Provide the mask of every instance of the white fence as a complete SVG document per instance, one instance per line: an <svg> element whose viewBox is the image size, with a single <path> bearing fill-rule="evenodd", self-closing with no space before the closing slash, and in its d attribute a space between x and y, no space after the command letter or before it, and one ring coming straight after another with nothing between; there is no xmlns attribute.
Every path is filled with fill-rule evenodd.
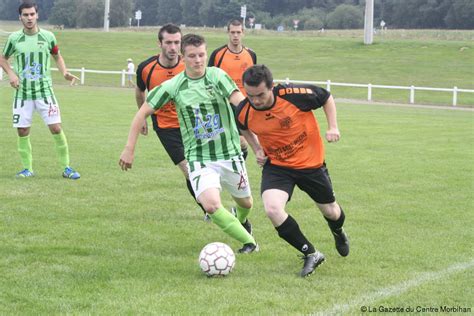
<svg viewBox="0 0 474 316"><path fill-rule="evenodd" d="M452 93L452 106L456 106L458 102L458 92L474 93L474 89L460 89L455 86L452 88L417 87L412 85L410 86L401 86L379 85L369 83L367 84L343 83L331 82L331 80L323 81L309 81L291 80L288 78L284 79L286 80L276 79L275 82L288 82L306 84L314 84L322 86L326 86L326 90L330 91L332 86L363 88L367 88L367 100L372 102L372 89L390 89L405 90L409 91L409 104L415 104L415 91L433 91L448 92ZM126 76L128 75L127 70L115 71L90 70L84 68L77 69L68 69L72 72L80 72L80 81L81 85L85 85L86 73L105 74L120 75L121 80L120 84L123 88L126 84ZM0 66L0 81L3 80L3 70ZM57 71L57 68L52 68L52 70Z"/></svg>

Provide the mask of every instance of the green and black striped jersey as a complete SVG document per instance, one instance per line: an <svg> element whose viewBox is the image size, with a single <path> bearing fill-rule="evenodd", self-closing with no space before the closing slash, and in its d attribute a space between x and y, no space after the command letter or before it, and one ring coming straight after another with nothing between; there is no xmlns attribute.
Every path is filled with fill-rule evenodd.
<svg viewBox="0 0 474 316"><path fill-rule="evenodd" d="M147 103L156 110L170 101L174 102L177 110L181 133L185 150L185 155L188 162L198 161L203 162L210 161L227 160L241 153L239 136L232 108L228 100L229 96L238 89L233 80L221 69L214 67L208 67L204 76L197 79L188 78L184 71L156 87L148 94Z"/></svg>
<svg viewBox="0 0 474 316"><path fill-rule="evenodd" d="M15 93L15 99L32 100L41 99L53 95L52 86L52 82L50 70L51 66L51 54L57 54L58 50L55 35L49 31L40 29L35 35L28 35L22 30L12 33L8 38L3 50L3 55L7 58L14 56L14 71L19 76L20 82L20 87Z"/></svg>

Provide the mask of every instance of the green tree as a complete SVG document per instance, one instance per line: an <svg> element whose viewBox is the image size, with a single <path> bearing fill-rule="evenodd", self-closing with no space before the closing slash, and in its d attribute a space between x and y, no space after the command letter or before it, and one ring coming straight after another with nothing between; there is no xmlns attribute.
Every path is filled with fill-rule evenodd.
<svg viewBox="0 0 474 316"><path fill-rule="evenodd" d="M140 10L142 13L142 18L140 21L140 25L156 25L158 24L156 14L158 10L158 2L155 0L135 0L135 6L133 10L133 12ZM136 24L136 20L132 23Z"/></svg>
<svg viewBox="0 0 474 316"><path fill-rule="evenodd" d="M77 2L74 0L56 0L48 19L49 23L55 25L64 25L65 27L72 28L76 27L76 16L70 12L77 12L77 6L76 8Z"/></svg>
<svg viewBox="0 0 474 316"><path fill-rule="evenodd" d="M448 28L455 29L474 29L474 2L471 0L454 0L451 7L448 12L444 20Z"/></svg>
<svg viewBox="0 0 474 316"><path fill-rule="evenodd" d="M181 0L182 16L182 23L183 23L190 26L198 26L203 24L200 20L198 13L199 12L199 8L201 5L201 0Z"/></svg>
<svg viewBox="0 0 474 316"><path fill-rule="evenodd" d="M18 8L20 4L20 1L8 0L0 0L0 19L7 20L18 20L18 16L19 16L18 12Z"/></svg>
<svg viewBox="0 0 474 316"><path fill-rule="evenodd" d="M127 0L112 0L110 8L110 27L124 26L128 26L129 22L129 18L133 17L132 9L132 5L131 1Z"/></svg>
<svg viewBox="0 0 474 316"><path fill-rule="evenodd" d="M95 28L102 27L104 23L104 0L80 0L77 7L77 13L76 26L80 28Z"/></svg>
<svg viewBox="0 0 474 316"><path fill-rule="evenodd" d="M327 16L327 27L334 29L348 29L361 28L363 25L363 15L361 11L358 7L345 4L341 4L343 5L338 6L334 11Z"/></svg>
<svg viewBox="0 0 474 316"><path fill-rule="evenodd" d="M167 23L171 23L180 24L182 20L182 9L180 3L180 1L158 0L156 15L157 22L159 25L163 25Z"/></svg>

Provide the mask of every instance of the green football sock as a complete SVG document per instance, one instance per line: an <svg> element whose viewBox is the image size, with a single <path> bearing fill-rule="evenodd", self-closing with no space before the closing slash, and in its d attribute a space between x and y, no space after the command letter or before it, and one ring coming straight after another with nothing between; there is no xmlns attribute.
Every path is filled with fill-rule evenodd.
<svg viewBox="0 0 474 316"><path fill-rule="evenodd" d="M248 208L244 208L238 205L236 206L237 214L237 218L242 224L245 223L246 220L249 213L251 209L252 208L246 209Z"/></svg>
<svg viewBox="0 0 474 316"><path fill-rule="evenodd" d="M239 241L243 244L251 243L256 244L254 239L245 229L241 224L236 217L232 216L232 214L228 212L225 208L221 206L216 212L210 215L213 222L218 226L227 234L233 238Z"/></svg>
<svg viewBox="0 0 474 316"><path fill-rule="evenodd" d="M59 161L63 169L69 166L70 161L69 160L69 152L68 147L67 140L63 131L61 130L62 131L58 134L53 134L53 137L55 142L56 150L58 154Z"/></svg>
<svg viewBox="0 0 474 316"><path fill-rule="evenodd" d="M23 169L27 169L32 172L32 148L30 140L30 135L22 137L18 136L18 151L20 155L20 159L23 167Z"/></svg>

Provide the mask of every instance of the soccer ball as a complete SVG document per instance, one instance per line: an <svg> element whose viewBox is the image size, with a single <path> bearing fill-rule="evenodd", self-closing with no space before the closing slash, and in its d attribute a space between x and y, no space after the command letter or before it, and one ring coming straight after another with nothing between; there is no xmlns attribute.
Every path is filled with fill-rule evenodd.
<svg viewBox="0 0 474 316"><path fill-rule="evenodd" d="M229 274L233 269L235 265L235 255L232 249L227 245L223 243L219 242L214 242L206 245L201 251L199 257L199 264L202 271L208 276L225 276Z"/></svg>

